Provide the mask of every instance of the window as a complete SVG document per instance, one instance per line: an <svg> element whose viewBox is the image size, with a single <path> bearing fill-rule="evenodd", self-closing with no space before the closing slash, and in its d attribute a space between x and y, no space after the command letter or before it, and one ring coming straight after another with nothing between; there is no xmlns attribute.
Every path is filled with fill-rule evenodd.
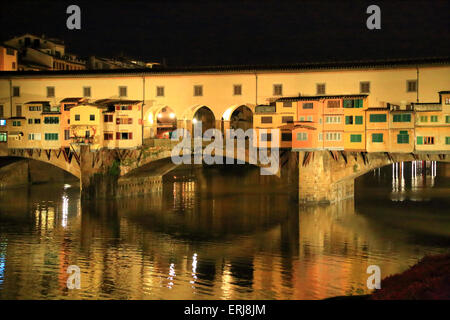
<svg viewBox="0 0 450 320"><path fill-rule="evenodd" d="M6 48L6 53L7 55L11 55L14 56L15 54L14 53L14 49L10 48Z"/></svg>
<svg viewBox="0 0 450 320"><path fill-rule="evenodd" d="M113 140L113 133L104 133L104 140Z"/></svg>
<svg viewBox="0 0 450 320"><path fill-rule="evenodd" d="M77 114L75 116L75 121L80 121L80 116L81 115Z"/></svg>
<svg viewBox="0 0 450 320"><path fill-rule="evenodd" d="M70 138L70 130L64 130L64 138L65 140L69 140Z"/></svg>
<svg viewBox="0 0 450 320"><path fill-rule="evenodd" d="M165 93L164 91L164 87L162 86L157 86L156 89L156 96L160 97L164 97Z"/></svg>
<svg viewBox="0 0 450 320"><path fill-rule="evenodd" d="M445 104L448 105L450 104L450 98L445 98Z"/></svg>
<svg viewBox="0 0 450 320"><path fill-rule="evenodd" d="M281 137L282 141L292 141L292 133L288 132L290 133L285 133L287 132L283 133L282 132Z"/></svg>
<svg viewBox="0 0 450 320"><path fill-rule="evenodd" d="M308 140L308 134L305 132L300 132L298 133L297 134L297 141L304 141Z"/></svg>
<svg viewBox="0 0 450 320"><path fill-rule="evenodd" d="M318 138L319 141L323 141L323 133L319 133Z"/></svg>
<svg viewBox="0 0 450 320"><path fill-rule="evenodd" d="M355 124L359 125L363 124L363 116L355 116Z"/></svg>
<svg viewBox="0 0 450 320"><path fill-rule="evenodd" d="M426 145L433 145L434 143L434 137L423 137L423 143Z"/></svg>
<svg viewBox="0 0 450 320"><path fill-rule="evenodd" d="M28 134L28 140L33 141L40 141L41 139L41 134L39 133L32 133Z"/></svg>
<svg viewBox="0 0 450 320"><path fill-rule="evenodd" d="M33 124L33 119L29 118L31 119L28 119L28 124Z"/></svg>
<svg viewBox="0 0 450 320"><path fill-rule="evenodd" d="M0 126L6 126L6 120L4 119L0 119Z"/></svg>
<svg viewBox="0 0 450 320"><path fill-rule="evenodd" d="M339 116L326 116L325 118L325 122L328 124L337 123L341 123L341 117Z"/></svg>
<svg viewBox="0 0 450 320"><path fill-rule="evenodd" d="M55 88L53 87L46 87L47 93L47 97L55 97Z"/></svg>
<svg viewBox="0 0 450 320"><path fill-rule="evenodd" d="M21 121L13 121L13 126L21 126Z"/></svg>
<svg viewBox="0 0 450 320"><path fill-rule="evenodd" d="M411 120L411 114L394 114L393 117L393 122L410 122Z"/></svg>
<svg viewBox="0 0 450 320"><path fill-rule="evenodd" d="M370 82L360 82L360 93L370 93Z"/></svg>
<svg viewBox="0 0 450 320"><path fill-rule="evenodd" d="M116 124L120 125L121 124L132 124L132 120L134 119L130 118L116 118Z"/></svg>
<svg viewBox="0 0 450 320"><path fill-rule="evenodd" d="M300 116L299 121L305 121L305 117L304 116Z"/></svg>
<svg viewBox="0 0 450 320"><path fill-rule="evenodd" d="M40 124L41 123L41 119L37 118L35 119L34 120L34 124Z"/></svg>
<svg viewBox="0 0 450 320"><path fill-rule="evenodd" d="M437 115L433 115L430 117L431 119L430 118L431 122L438 122L438 116Z"/></svg>
<svg viewBox="0 0 450 320"><path fill-rule="evenodd" d="M284 102L283 103L283 107L292 107L292 101L286 101Z"/></svg>
<svg viewBox="0 0 450 320"><path fill-rule="evenodd" d="M21 117L22 115L22 105L16 105L16 115L17 117Z"/></svg>
<svg viewBox="0 0 450 320"><path fill-rule="evenodd" d="M372 134L372 142L383 142L383 134L381 133L376 133Z"/></svg>
<svg viewBox="0 0 450 320"><path fill-rule="evenodd" d="M16 63L14 62L12 62L12 69L16 69Z"/></svg>
<svg viewBox="0 0 450 320"><path fill-rule="evenodd" d="M316 94L319 95L324 95L325 93L325 83L319 83L317 84L316 85Z"/></svg>
<svg viewBox="0 0 450 320"><path fill-rule="evenodd" d="M119 97L126 97L127 95L127 87L125 86L119 86Z"/></svg>
<svg viewBox="0 0 450 320"><path fill-rule="evenodd" d="M0 132L0 142L7 142L7 133L5 132Z"/></svg>
<svg viewBox="0 0 450 320"><path fill-rule="evenodd" d="M370 122L386 122L387 116L386 114L371 114L369 120L370 118Z"/></svg>
<svg viewBox="0 0 450 320"><path fill-rule="evenodd" d="M203 86L201 85L195 85L194 88L194 96L203 96Z"/></svg>
<svg viewBox="0 0 450 320"><path fill-rule="evenodd" d="M265 117L261 117L261 123L272 123L272 117L264 116Z"/></svg>
<svg viewBox="0 0 450 320"><path fill-rule="evenodd" d="M90 114L90 121L95 121L95 115L94 114Z"/></svg>
<svg viewBox="0 0 450 320"><path fill-rule="evenodd" d="M282 116L282 123L293 123L294 119L293 120L293 116Z"/></svg>
<svg viewBox="0 0 450 320"><path fill-rule="evenodd" d="M313 109L313 103L311 102L307 103L303 103L302 108L305 109Z"/></svg>
<svg viewBox="0 0 450 320"><path fill-rule="evenodd" d="M419 136L417 138L417 145L422 145L423 143L423 137Z"/></svg>
<svg viewBox="0 0 450 320"><path fill-rule="evenodd" d="M86 97L91 97L91 87L83 87L83 96Z"/></svg>
<svg viewBox="0 0 450 320"><path fill-rule="evenodd" d="M341 139L341 133L339 132L327 132L326 135L326 140L329 141L340 141Z"/></svg>
<svg viewBox="0 0 450 320"><path fill-rule="evenodd" d="M58 140L58 133L45 133L45 140L49 141L53 141Z"/></svg>
<svg viewBox="0 0 450 320"><path fill-rule="evenodd" d="M340 106L340 101L338 100L331 100L327 101L327 107L330 108L339 108Z"/></svg>
<svg viewBox="0 0 450 320"><path fill-rule="evenodd" d="M4 106L2 105L0 105L0 118L3 118L4 116Z"/></svg>
<svg viewBox="0 0 450 320"><path fill-rule="evenodd" d="M450 145L450 137L446 137L446 145Z"/></svg>
<svg viewBox="0 0 450 320"><path fill-rule="evenodd" d="M406 88L407 92L417 92L417 80L407 80L406 84Z"/></svg>
<svg viewBox="0 0 450 320"><path fill-rule="evenodd" d="M345 124L353 124L353 116L346 116L345 119Z"/></svg>
<svg viewBox="0 0 450 320"><path fill-rule="evenodd" d="M113 115L104 115L104 122L113 122Z"/></svg>
<svg viewBox="0 0 450 320"><path fill-rule="evenodd" d="M281 96L283 94L282 91L282 85L280 84L274 84L273 87L273 95L276 96Z"/></svg>
<svg viewBox="0 0 450 320"><path fill-rule="evenodd" d="M420 116L420 122L428 122L428 117L426 116Z"/></svg>
<svg viewBox="0 0 450 320"><path fill-rule="evenodd" d="M13 89L13 97L20 97L20 87L16 86L14 86Z"/></svg>
<svg viewBox="0 0 450 320"><path fill-rule="evenodd" d="M132 106L130 105L117 105L116 108L117 111L119 111L132 110Z"/></svg>
<svg viewBox="0 0 450 320"><path fill-rule="evenodd" d="M44 123L47 124L59 124L59 117L44 117Z"/></svg>
<svg viewBox="0 0 450 320"><path fill-rule="evenodd" d="M446 123L450 123L450 115L446 115ZM0 116L1 118L1 114Z"/></svg>
<svg viewBox="0 0 450 320"><path fill-rule="evenodd" d="M119 140L131 140L133 135L132 134L131 132L116 132L116 139Z"/></svg>
<svg viewBox="0 0 450 320"><path fill-rule="evenodd" d="M271 141L271 133L262 133L261 136L261 141Z"/></svg>
<svg viewBox="0 0 450 320"><path fill-rule="evenodd" d="M242 95L242 85L234 85L233 88L233 94L236 95Z"/></svg>
<svg viewBox="0 0 450 320"><path fill-rule="evenodd" d="M409 136L407 131L400 131L398 135L397 136L397 143L400 144L405 144L409 143Z"/></svg>
<svg viewBox="0 0 450 320"><path fill-rule="evenodd" d="M307 121L308 121L312 122L313 120L313 116L307 116Z"/></svg>
<svg viewBox="0 0 450 320"><path fill-rule="evenodd" d="M362 141L362 137L361 134L351 134L350 137L350 142L356 143L354 142L360 142Z"/></svg>
<svg viewBox="0 0 450 320"><path fill-rule="evenodd" d="M29 106L29 111L41 111L41 107L39 106Z"/></svg>

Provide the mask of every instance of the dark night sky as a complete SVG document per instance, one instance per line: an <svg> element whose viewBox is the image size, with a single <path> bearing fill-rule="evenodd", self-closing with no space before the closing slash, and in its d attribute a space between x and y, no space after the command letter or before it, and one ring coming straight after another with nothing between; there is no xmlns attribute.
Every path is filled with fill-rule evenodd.
<svg viewBox="0 0 450 320"><path fill-rule="evenodd" d="M293 63L309 61L354 60L389 58L410 58L437 56L450 56L449 11L450 1L421 1L417 2L343 1L220 1L201 2L175 1L147 2L130 1L86 2L80 1L28 2L18 1L3 4L0 13L0 41L26 32L64 39L69 51L84 56L91 54L110 57L121 53L146 60L161 60L164 56L170 66L191 65L269 64ZM71 31L66 28L66 7L71 4L78 4L81 8L83 28L79 31ZM377 4L381 7L382 29L373 31L366 29L366 7L371 4Z"/></svg>

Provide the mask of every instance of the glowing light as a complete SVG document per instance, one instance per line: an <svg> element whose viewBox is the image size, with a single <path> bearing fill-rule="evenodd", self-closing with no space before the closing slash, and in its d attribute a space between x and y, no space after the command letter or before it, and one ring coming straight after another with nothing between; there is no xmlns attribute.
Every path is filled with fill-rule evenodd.
<svg viewBox="0 0 450 320"><path fill-rule="evenodd" d="M169 119L174 119L175 118L175 114L174 113L170 113L169 117L171 118Z"/></svg>
<svg viewBox="0 0 450 320"><path fill-rule="evenodd" d="M148 122L151 124L153 124L153 117L151 113L148 115Z"/></svg>
<svg viewBox="0 0 450 320"><path fill-rule="evenodd" d="M191 121L195 124L197 123L197 119L195 118Z"/></svg>
<svg viewBox="0 0 450 320"><path fill-rule="evenodd" d="M162 119L162 114L160 112L157 117L160 119L161 117Z"/></svg>
<svg viewBox="0 0 450 320"><path fill-rule="evenodd" d="M64 184L64 189L67 189L71 187L72 186L68 184Z"/></svg>

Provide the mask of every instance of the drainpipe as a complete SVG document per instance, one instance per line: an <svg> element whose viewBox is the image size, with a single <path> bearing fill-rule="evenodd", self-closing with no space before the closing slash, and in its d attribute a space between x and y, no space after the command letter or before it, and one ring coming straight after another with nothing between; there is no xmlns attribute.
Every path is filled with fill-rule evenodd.
<svg viewBox="0 0 450 320"><path fill-rule="evenodd" d="M12 105L12 81L10 78L9 82L10 86L10 117L14 116L12 114L12 108L13 110Z"/></svg>
<svg viewBox="0 0 450 320"><path fill-rule="evenodd" d="M416 68L417 72L416 80L417 84L416 96L417 104L419 101L419 68L417 64Z"/></svg>
<svg viewBox="0 0 450 320"><path fill-rule="evenodd" d="M258 94L258 76L256 72L255 74L255 93L256 91L255 96L255 106L259 104L257 102Z"/></svg>
<svg viewBox="0 0 450 320"><path fill-rule="evenodd" d="M141 112L141 144L144 145L144 117L143 119L144 111L143 113L145 102L145 75L144 73L142 77L143 83L142 101Z"/></svg>

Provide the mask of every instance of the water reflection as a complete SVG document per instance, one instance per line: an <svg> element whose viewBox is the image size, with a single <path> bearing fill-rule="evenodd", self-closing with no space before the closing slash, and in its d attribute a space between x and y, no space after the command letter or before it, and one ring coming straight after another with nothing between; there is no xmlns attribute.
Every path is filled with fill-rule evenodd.
<svg viewBox="0 0 450 320"><path fill-rule="evenodd" d="M444 208L449 205L449 165L430 165L426 171L434 178L423 178L418 164L404 163L392 168L386 167L360 178L354 186L358 197L331 206L297 207L289 192L293 189L277 177L261 176L256 168L235 168L181 169L166 177L161 192L146 196L80 204L78 186L43 185L0 192L0 299L18 299L235 299L318 299L337 295L366 293L367 265L379 264L383 276L402 271L426 254L446 251L450 242L450 218ZM78 265L82 271L81 290L66 289L67 267L73 264ZM425 183L420 184L415 181L418 177Z"/></svg>

